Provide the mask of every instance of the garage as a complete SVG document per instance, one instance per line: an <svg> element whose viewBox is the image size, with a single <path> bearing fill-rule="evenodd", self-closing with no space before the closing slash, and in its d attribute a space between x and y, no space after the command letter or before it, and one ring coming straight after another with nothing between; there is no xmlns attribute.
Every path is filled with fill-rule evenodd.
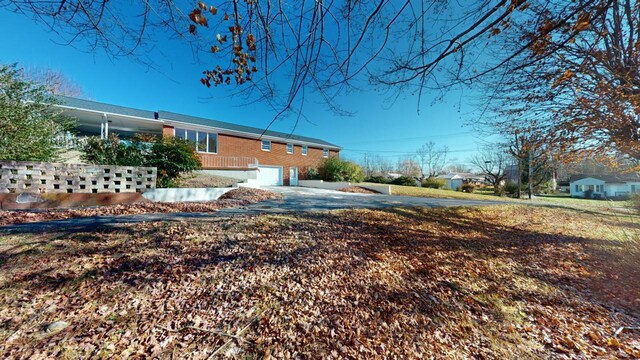
<svg viewBox="0 0 640 360"><path fill-rule="evenodd" d="M268 186L283 185L283 168L279 166L259 166L258 168L257 183L262 186Z"/></svg>

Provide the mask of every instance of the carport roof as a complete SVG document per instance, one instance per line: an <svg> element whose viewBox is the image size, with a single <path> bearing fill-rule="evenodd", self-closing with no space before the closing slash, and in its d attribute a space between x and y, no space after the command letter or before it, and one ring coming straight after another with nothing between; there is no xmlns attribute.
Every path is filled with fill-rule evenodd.
<svg viewBox="0 0 640 360"><path fill-rule="evenodd" d="M88 110L99 112L115 114L132 116L154 120L156 117L154 111L143 110L139 109L115 105L103 103L95 101L63 96L57 96L60 100L59 106L69 108Z"/></svg>
<svg viewBox="0 0 640 360"><path fill-rule="evenodd" d="M60 102L59 106L64 108L77 109L136 117L153 120L164 121L170 121L203 126L227 130L233 132L245 133L257 138L263 136L281 139L287 141L306 143L327 147L328 148L340 150L339 146L328 142L321 139L295 135L287 133L268 130L225 122L175 113L167 111L153 111L138 109L71 97L63 96L59 96Z"/></svg>

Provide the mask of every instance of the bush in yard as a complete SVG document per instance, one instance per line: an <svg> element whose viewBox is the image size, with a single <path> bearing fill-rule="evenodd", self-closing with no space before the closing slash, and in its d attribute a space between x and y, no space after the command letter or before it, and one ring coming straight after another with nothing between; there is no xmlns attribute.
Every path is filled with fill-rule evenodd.
<svg viewBox="0 0 640 360"><path fill-rule="evenodd" d="M372 176L364 180L366 182L383 184L387 184L388 182L388 180L383 176L375 175L377 176Z"/></svg>
<svg viewBox="0 0 640 360"><path fill-rule="evenodd" d="M144 142L141 136L136 136L128 141L121 141L116 134L110 134L109 138L105 139L95 136L85 138L81 147L82 152L81 157L83 160L94 164L128 166L143 166L145 163L145 157L149 150L149 146L148 142Z"/></svg>
<svg viewBox="0 0 640 360"><path fill-rule="evenodd" d="M473 193L475 189L475 185L471 184L463 184L460 188L461 191L467 193Z"/></svg>
<svg viewBox="0 0 640 360"><path fill-rule="evenodd" d="M321 177L317 169L316 169L312 167L308 169L306 173L306 178L309 180L321 180Z"/></svg>
<svg viewBox="0 0 640 360"><path fill-rule="evenodd" d="M361 167L353 162L342 160L337 157L324 158L318 167L318 171L322 180L333 182L345 181L354 182L361 182L364 178L364 173Z"/></svg>
<svg viewBox="0 0 640 360"><path fill-rule="evenodd" d="M72 128L72 121L60 115L60 110L50 106L58 102L45 85L37 84L25 79L23 72L14 65L0 65L0 160L33 161L49 161L56 160L58 156L64 149L60 145L59 136Z"/></svg>
<svg viewBox="0 0 640 360"><path fill-rule="evenodd" d="M84 160L94 164L129 166L145 166L157 168L157 187L177 187L177 181L181 173L187 173L201 168L201 162L195 151L194 145L189 141L172 137L146 137L138 134L129 140L121 140L114 134L107 139L102 139L95 137L87 138L82 148Z"/></svg>
<svg viewBox="0 0 640 360"><path fill-rule="evenodd" d="M518 189L518 184L511 181L507 181L503 187L504 192L507 194L511 196L513 196L517 195Z"/></svg>
<svg viewBox="0 0 640 360"><path fill-rule="evenodd" d="M322 180L327 181L336 182L341 181L345 181L343 174L345 169L345 162L337 157L331 157L329 158L323 159L318 167L318 171Z"/></svg>
<svg viewBox="0 0 640 360"><path fill-rule="evenodd" d="M554 186L554 183L550 180L539 185L536 189L537 193L542 194L552 194L556 192L556 190Z"/></svg>
<svg viewBox="0 0 640 360"><path fill-rule="evenodd" d="M422 182L422 186L427 188L440 189L444 188L447 182L443 179L439 179L434 177L429 177L431 178L424 179Z"/></svg>
<svg viewBox="0 0 640 360"><path fill-rule="evenodd" d="M350 182L357 183L364 181L364 172L362 168L357 164L353 162L349 161L345 161L344 170L344 176L345 180Z"/></svg>
<svg viewBox="0 0 640 360"><path fill-rule="evenodd" d="M594 191L590 189L589 189L585 191L584 192L584 198L587 199L592 199L593 197L593 195Z"/></svg>
<svg viewBox="0 0 640 360"><path fill-rule="evenodd" d="M412 177L405 176L401 176L389 182L392 183L390 184L405 186L416 186L416 180Z"/></svg>
<svg viewBox="0 0 640 360"><path fill-rule="evenodd" d="M188 173L201 168L201 162L195 150L193 143L187 140L171 137L161 137L154 140L145 161L145 166L156 167L158 172L157 187L172 187L176 185L176 181L180 176L181 173Z"/></svg>

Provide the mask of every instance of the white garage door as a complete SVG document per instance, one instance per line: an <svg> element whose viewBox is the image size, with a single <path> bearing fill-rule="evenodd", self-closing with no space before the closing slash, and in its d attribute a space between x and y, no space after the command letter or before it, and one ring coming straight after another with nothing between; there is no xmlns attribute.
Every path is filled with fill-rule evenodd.
<svg viewBox="0 0 640 360"><path fill-rule="evenodd" d="M282 167L268 166L258 166L258 173L257 180L259 185L267 186L282 185L283 183L282 178L283 180L282 173Z"/></svg>

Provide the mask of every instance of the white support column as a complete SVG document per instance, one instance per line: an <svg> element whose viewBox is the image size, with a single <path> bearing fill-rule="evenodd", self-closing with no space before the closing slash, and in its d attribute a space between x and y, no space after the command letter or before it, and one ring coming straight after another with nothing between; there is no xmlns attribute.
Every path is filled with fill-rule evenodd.
<svg viewBox="0 0 640 360"><path fill-rule="evenodd" d="M108 122L109 124L108 118L106 113L103 114L104 133L104 139L108 139L109 135L109 127Z"/></svg>

